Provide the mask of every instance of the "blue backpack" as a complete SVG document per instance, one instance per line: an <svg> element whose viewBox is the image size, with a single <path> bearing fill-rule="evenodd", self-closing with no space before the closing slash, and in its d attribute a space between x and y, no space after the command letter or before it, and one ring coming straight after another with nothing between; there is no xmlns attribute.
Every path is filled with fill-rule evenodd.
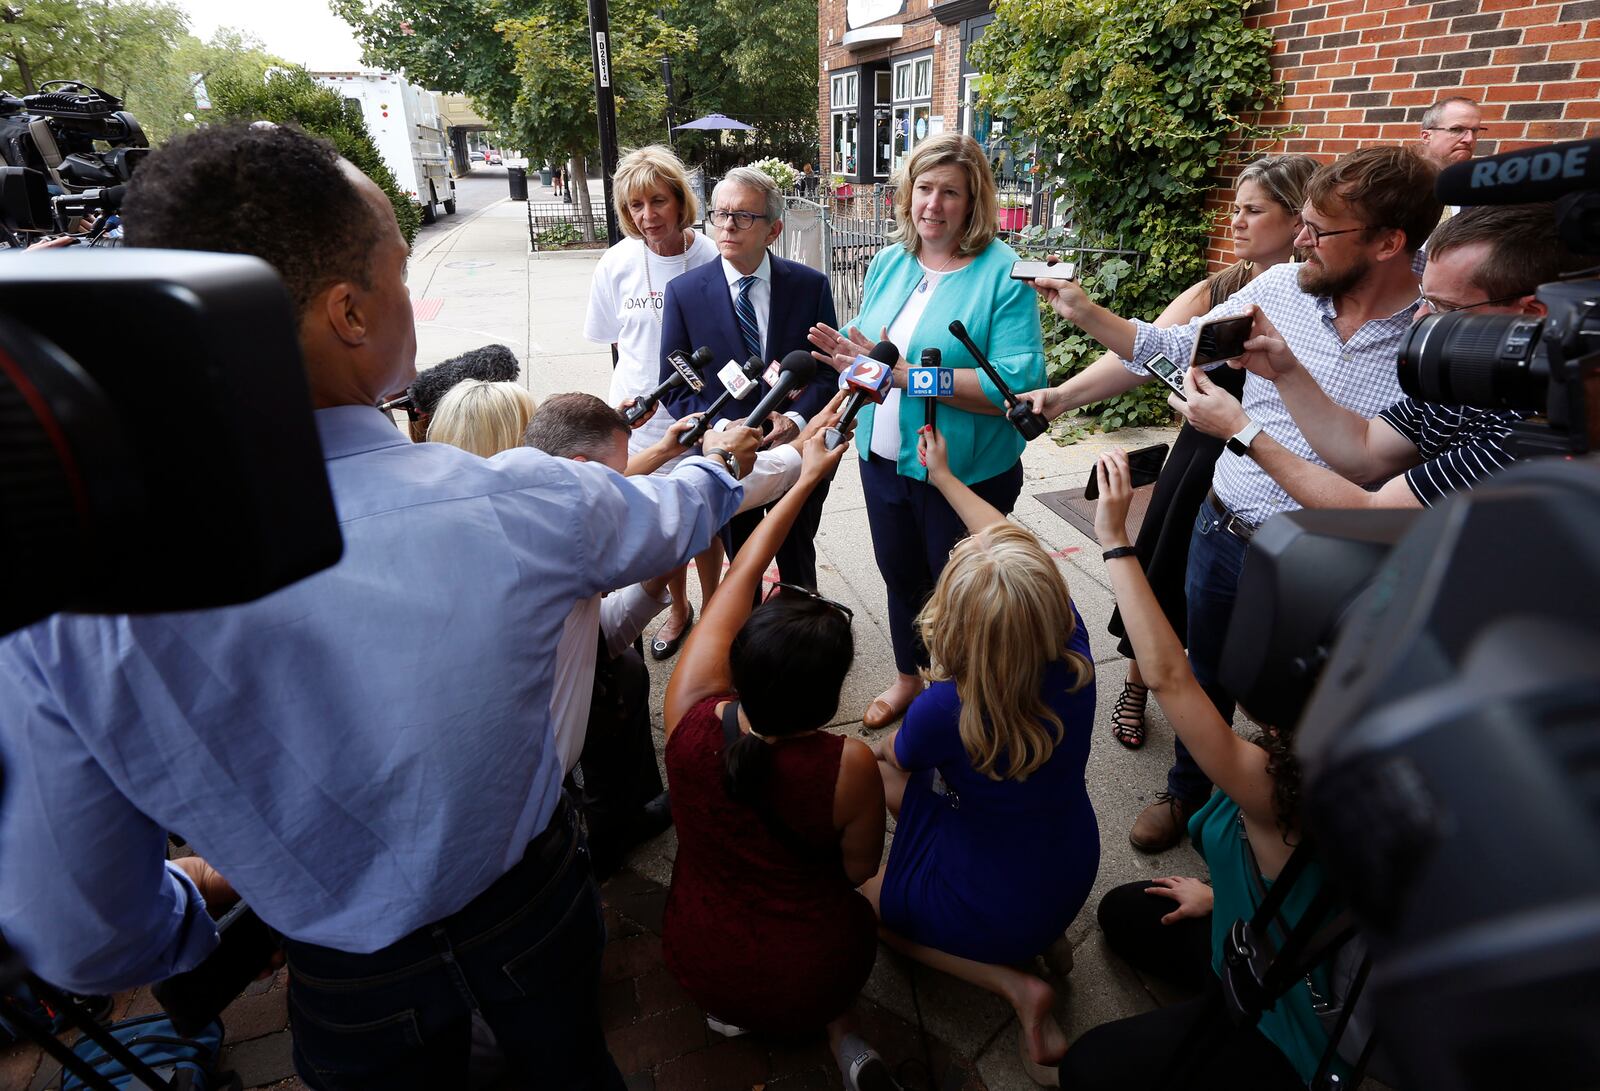
<svg viewBox="0 0 1600 1091"><path fill-rule="evenodd" d="M105 1029L167 1083L160 1085L176 1091L217 1091L228 1087L236 1091L242 1085L234 1073L220 1078L217 1071L218 1055L224 1039L224 1029L220 1020L214 1021L196 1037L179 1036L167 1014L160 1013L110 1024ZM85 1037L73 1047L77 1057L117 1087L139 1091L148 1086L92 1039ZM91 1086L68 1070L63 1076L60 1091L86 1091Z"/></svg>

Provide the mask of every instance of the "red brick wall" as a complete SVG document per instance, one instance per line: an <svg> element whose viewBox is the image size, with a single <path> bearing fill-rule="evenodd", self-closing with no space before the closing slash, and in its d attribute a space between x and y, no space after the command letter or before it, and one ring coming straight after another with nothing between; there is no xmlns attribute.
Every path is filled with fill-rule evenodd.
<svg viewBox="0 0 1600 1091"><path fill-rule="evenodd" d="M1249 153L1302 152L1327 160L1363 146L1414 141L1419 135L1421 113L1435 100L1457 93L1480 101L1487 132L1477 146L1480 155L1542 143L1600 135L1600 0L1438 0L1408 3L1401 0L1264 0L1251 8L1246 23L1273 30L1273 68L1285 91L1281 109L1260 116L1269 125L1299 127L1299 134L1275 145L1256 145ZM1219 227L1206 254L1214 269L1233 259L1223 217L1234 194L1224 187L1207 203L1218 211Z"/></svg>
<svg viewBox="0 0 1600 1091"><path fill-rule="evenodd" d="M930 14L934 0L907 0L902 13L878 21L870 26L903 25L903 37L890 44L855 50L845 49L840 43L847 30L846 0L818 0L819 71L818 76L818 123L820 155L819 176L832 174L830 76L866 63L933 50L931 114L943 117L946 131L957 131L960 126L960 26L943 26ZM870 114L862 120L862 145L865 150L870 133ZM859 97L863 102L867 96L863 87Z"/></svg>

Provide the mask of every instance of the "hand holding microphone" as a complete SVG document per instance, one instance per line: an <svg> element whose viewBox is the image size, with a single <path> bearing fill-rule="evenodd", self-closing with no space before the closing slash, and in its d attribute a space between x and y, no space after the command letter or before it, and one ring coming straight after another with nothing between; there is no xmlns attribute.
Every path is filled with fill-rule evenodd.
<svg viewBox="0 0 1600 1091"><path fill-rule="evenodd" d="M991 363L969 336L962 322L955 320L949 324L949 331L969 352L999 390L1008 407L1005 415L1026 440L1032 440L1048 430L1048 422L1044 417L1033 411L1029 404L1018 399Z"/></svg>
<svg viewBox="0 0 1600 1091"><path fill-rule="evenodd" d="M751 356L742 367L731 361L719 371L718 376L725 388L723 392L702 414L694 426L680 435L679 442L683 447L691 447L697 444L716 418L717 414L728 401L749 396L757 387L757 378L761 373L763 365L759 356Z"/></svg>
<svg viewBox="0 0 1600 1091"><path fill-rule="evenodd" d="M757 404L745 422L747 427L760 428L771 414L794 393L805 387L815 375L817 363L806 350L793 350L784 357L776 380L766 394Z"/></svg>
<svg viewBox="0 0 1600 1091"><path fill-rule="evenodd" d="M874 345L869 355L854 357L840 378L840 386L850 392L838 425L827 429L824 434L824 443L827 450L833 450L843 445L851 431L855 417L868 401L878 405L883 402L893 385L894 364L899 360L899 350L891 341L883 340Z"/></svg>
<svg viewBox="0 0 1600 1091"><path fill-rule="evenodd" d="M710 363L713 357L708 347L699 347L690 355L676 350L666 358L674 371L654 389L636 401L624 413L624 418L631 428L636 426L651 414L662 397L670 391L686 386L698 394L705 386L700 374Z"/></svg>

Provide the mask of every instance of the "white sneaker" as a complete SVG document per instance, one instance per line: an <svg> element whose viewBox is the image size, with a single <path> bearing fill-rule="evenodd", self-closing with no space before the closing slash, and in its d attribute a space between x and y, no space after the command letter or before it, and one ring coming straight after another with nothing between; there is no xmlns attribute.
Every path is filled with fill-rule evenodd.
<svg viewBox="0 0 1600 1091"><path fill-rule="evenodd" d="M839 1045L836 1059L848 1091L902 1091L901 1086L894 1080L881 1056L854 1032L844 1036Z"/></svg>

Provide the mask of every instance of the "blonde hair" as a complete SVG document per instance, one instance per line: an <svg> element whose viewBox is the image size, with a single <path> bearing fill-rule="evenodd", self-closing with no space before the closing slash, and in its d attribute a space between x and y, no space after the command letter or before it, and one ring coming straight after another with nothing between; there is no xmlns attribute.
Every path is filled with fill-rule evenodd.
<svg viewBox="0 0 1600 1091"><path fill-rule="evenodd" d="M1040 695L1046 665L1064 657L1075 676L1070 692L1076 692L1093 679L1093 663L1068 647L1076 626L1069 590L1060 570L1032 533L1010 522L1000 522L975 533L957 545L917 623L932 662L927 674L934 680L954 679L961 705L958 731L973 769L993 780L1024 780L1047 761L1062 738L1065 725Z"/></svg>
<svg viewBox="0 0 1600 1091"><path fill-rule="evenodd" d="M967 220L958 242L958 253L966 257L980 252L992 241L998 229L998 206L992 170L981 148L973 138L964 134L947 132L926 139L914 149L895 179L894 213L896 222L889 234L890 240L901 243L912 255L919 254L921 241L912 218L911 201L916 179L928 170L952 164L965 170L971 200Z"/></svg>
<svg viewBox="0 0 1600 1091"><path fill-rule="evenodd" d="M490 382L466 378L450 389L439 402L429 421L427 441L450 444L482 457L488 457L521 444L524 432L538 406L531 393L514 381Z"/></svg>
<svg viewBox="0 0 1600 1091"><path fill-rule="evenodd" d="M686 230L699 219L698 201L691 188L684 164L670 149L660 145L649 145L629 152L620 160L613 178L614 204L622 231L631 238L643 238L628 207L632 199L643 196L658 188L664 189L678 199L680 206L678 229Z"/></svg>

